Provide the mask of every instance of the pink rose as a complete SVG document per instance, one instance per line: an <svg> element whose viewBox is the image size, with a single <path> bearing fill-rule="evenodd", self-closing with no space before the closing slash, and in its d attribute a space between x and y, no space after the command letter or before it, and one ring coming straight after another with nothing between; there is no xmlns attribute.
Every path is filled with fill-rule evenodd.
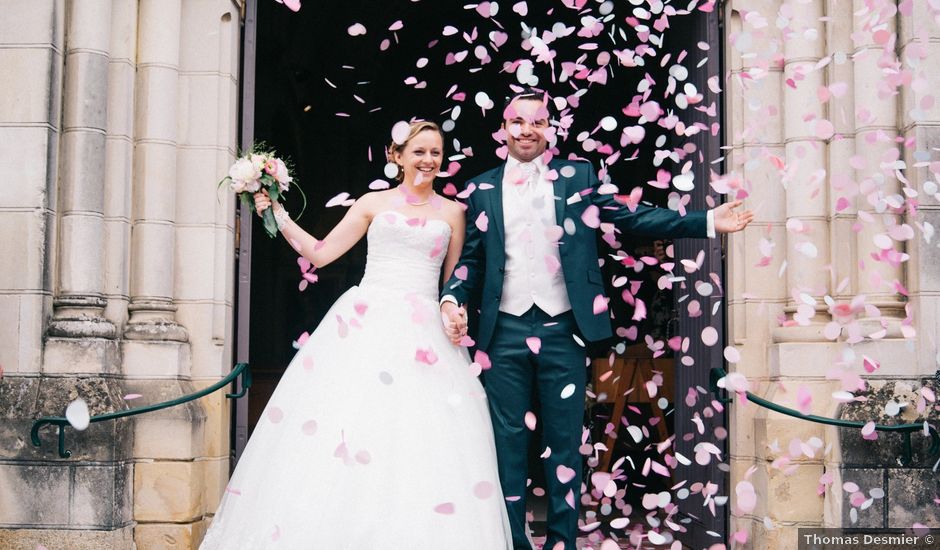
<svg viewBox="0 0 940 550"><path fill-rule="evenodd" d="M264 166L264 170L268 175L275 176L277 170L277 166L276 159L269 159Z"/></svg>
<svg viewBox="0 0 940 550"><path fill-rule="evenodd" d="M288 170L284 162L280 159L273 159L275 165L275 169L274 173L268 172L274 177L278 184L281 191L287 191L293 178L289 175Z"/></svg>

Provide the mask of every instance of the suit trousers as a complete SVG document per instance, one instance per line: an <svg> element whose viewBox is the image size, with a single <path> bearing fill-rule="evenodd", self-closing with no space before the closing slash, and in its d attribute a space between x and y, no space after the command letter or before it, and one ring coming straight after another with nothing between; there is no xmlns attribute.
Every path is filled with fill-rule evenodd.
<svg viewBox="0 0 940 550"><path fill-rule="evenodd" d="M577 537L582 466L579 450L583 426L584 394L586 379L586 351L572 336L579 333L573 313L569 311L553 317L534 306L522 316L499 312L493 338L487 350L492 366L483 376L493 423L500 480L507 505L515 550L529 550L531 546L526 535L526 488L530 431L525 422L526 413L532 411L536 396L540 404L540 421L542 428L541 450L550 449L550 455L543 459L548 501L546 550L574 550Z"/></svg>

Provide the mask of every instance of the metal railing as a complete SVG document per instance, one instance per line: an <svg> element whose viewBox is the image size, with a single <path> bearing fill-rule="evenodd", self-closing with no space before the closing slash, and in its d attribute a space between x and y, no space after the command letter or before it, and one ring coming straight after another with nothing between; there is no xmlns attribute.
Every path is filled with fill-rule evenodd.
<svg viewBox="0 0 940 550"><path fill-rule="evenodd" d="M155 404L102 414L90 417L90 423L99 422L147 413L173 407L208 395L232 383L237 377L241 377L241 390L237 393L227 393L225 398L239 398L244 396L251 384L251 373L248 363L237 363L228 375L214 384L199 391L179 397L175 399ZM71 457L71 452L65 449L65 437L64 428L70 424L67 418L60 416L51 416L37 419L33 424L30 433L32 444L37 447L41 447L40 430L45 425L55 425L58 429L58 453L61 458L67 458Z"/></svg>
<svg viewBox="0 0 940 550"><path fill-rule="evenodd" d="M931 437L932 442L927 455L931 457L940 454L940 433L937 428L927 422L921 423L890 425L875 424L874 428L876 431L900 433L903 438L903 448L899 459L902 466L910 466L913 459L913 448L911 440L911 434L916 431L922 431ZM846 428L860 429L865 426L865 422L838 419L813 415L806 415L794 409L786 407L759 397L750 392L745 392L747 400L778 413L800 419L822 424ZM728 391L718 387L718 380L726 376L725 370L721 367L713 367L710 372L710 384L712 393L721 403L727 403L731 401L730 397L721 396Z"/></svg>

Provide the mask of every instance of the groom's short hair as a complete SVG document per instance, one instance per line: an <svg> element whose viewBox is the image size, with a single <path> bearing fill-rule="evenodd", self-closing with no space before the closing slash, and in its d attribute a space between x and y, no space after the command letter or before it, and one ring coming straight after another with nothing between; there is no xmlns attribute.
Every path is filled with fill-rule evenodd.
<svg viewBox="0 0 940 550"><path fill-rule="evenodd" d="M541 101L546 105L549 120L553 119L555 114L553 111L553 103L545 90L529 86L519 88L513 87L513 94L505 97L502 112L504 113L509 106L514 100L521 99Z"/></svg>

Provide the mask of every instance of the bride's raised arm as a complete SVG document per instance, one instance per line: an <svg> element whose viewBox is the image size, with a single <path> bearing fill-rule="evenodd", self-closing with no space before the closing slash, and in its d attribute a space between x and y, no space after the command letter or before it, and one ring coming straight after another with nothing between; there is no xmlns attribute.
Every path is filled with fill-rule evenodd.
<svg viewBox="0 0 940 550"><path fill-rule="evenodd" d="M273 207L280 231L296 251L318 268L325 266L339 258L355 245L366 233L372 218L371 199L368 193L355 202L340 222L329 233L324 239L318 240L294 222L279 203L272 203L265 190L254 195L256 212L260 215L267 207Z"/></svg>

